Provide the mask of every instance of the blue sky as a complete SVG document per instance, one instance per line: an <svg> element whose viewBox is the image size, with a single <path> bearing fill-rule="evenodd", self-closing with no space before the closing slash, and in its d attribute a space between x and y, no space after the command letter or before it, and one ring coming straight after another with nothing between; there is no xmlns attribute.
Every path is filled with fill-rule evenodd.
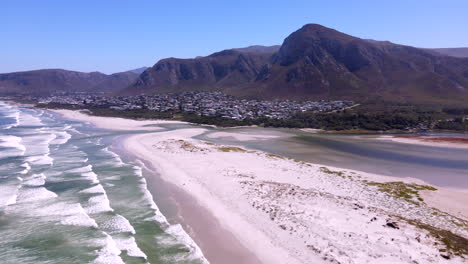
<svg viewBox="0 0 468 264"><path fill-rule="evenodd" d="M464 0L381 0L292 0L286 1L242 0L232 1L210 0L173 0L169 1L149 0L96 0L92 1L44 0L6 0L1 3L0 22L0 72L8 72L48 68L61 68L86 72L97 71L112 73L155 64L160 58L171 57L186 58L209 54L226 48L241 47L257 44L266 45L281 44L285 37L306 23L318 23L361 38L370 38L421 47L468 47L468 1Z"/></svg>

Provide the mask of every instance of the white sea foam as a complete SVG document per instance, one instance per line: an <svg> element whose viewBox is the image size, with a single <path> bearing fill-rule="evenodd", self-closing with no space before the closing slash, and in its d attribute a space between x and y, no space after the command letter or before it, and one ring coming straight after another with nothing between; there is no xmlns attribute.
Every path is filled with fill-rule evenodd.
<svg viewBox="0 0 468 264"><path fill-rule="evenodd" d="M113 230L113 233L118 233L127 232L133 234L135 234L135 230L128 220L124 217L120 215L117 214L111 218L107 221L106 221L101 225L105 228Z"/></svg>
<svg viewBox="0 0 468 264"><path fill-rule="evenodd" d="M105 191L102 185L100 184L93 186L86 189L80 191L80 193L105 193Z"/></svg>
<svg viewBox="0 0 468 264"><path fill-rule="evenodd" d="M50 152L49 147L50 142L55 139L55 135L46 133L39 133L23 137L23 142L26 147L25 156L29 156L25 160L33 165L52 165L54 160L49 155Z"/></svg>
<svg viewBox="0 0 468 264"><path fill-rule="evenodd" d="M17 199L17 203L26 203L38 201L48 199L56 198L57 194L48 190L44 187L38 187L34 188L21 188L18 195Z"/></svg>
<svg viewBox="0 0 468 264"><path fill-rule="evenodd" d="M136 242L134 237L121 238L117 237L118 238L114 238L114 240L118 248L122 251L126 251L127 255L133 257L138 257L142 258L147 259L147 257L145 253L139 248Z"/></svg>
<svg viewBox="0 0 468 264"><path fill-rule="evenodd" d="M24 180L24 185L33 186L43 186L45 183L46 176L42 173L38 174L34 174L30 177Z"/></svg>
<svg viewBox="0 0 468 264"><path fill-rule="evenodd" d="M36 202L22 202L20 206L14 206L5 208L8 213L38 218L44 217L58 222L63 225L69 225L91 227L97 228L98 226L94 219L87 215L85 211L79 203L72 203L61 201L56 198L54 199L44 199L36 200ZM20 197L19 196L18 201L19 203Z"/></svg>
<svg viewBox="0 0 468 264"><path fill-rule="evenodd" d="M78 150L72 149L67 149L73 147L72 145L68 145L66 150L62 149L60 152L60 155L53 155L53 156L56 161L56 163L67 168L74 166L76 166L76 164L82 164L88 161L87 155L83 152Z"/></svg>
<svg viewBox="0 0 468 264"><path fill-rule="evenodd" d="M106 237L101 243L104 244L102 248L96 252L97 254L97 258L92 262L95 264L124 264L124 263L120 256L121 252L118 248L114 240L109 235L105 233Z"/></svg>
<svg viewBox="0 0 468 264"><path fill-rule="evenodd" d="M145 220L150 221L155 221L163 224L163 229L166 225L165 232L175 238L177 242L187 246L190 251L190 255L195 259L198 259L202 261L202 263L208 264L209 263L198 246L193 240L185 231L180 224L172 225L169 224L166 218L160 211L147 187L147 183L142 173L142 167L146 167L142 161L138 160L137 161L141 166L133 166L135 172L140 178L140 185L141 189L144 194L144 199L149 202L151 207L154 211L155 215Z"/></svg>
<svg viewBox="0 0 468 264"><path fill-rule="evenodd" d="M121 166L125 164L120 157L120 156L115 153L111 151L110 151L108 147L106 147L102 150L110 154L117 163L117 165Z"/></svg>
<svg viewBox="0 0 468 264"><path fill-rule="evenodd" d="M41 119L37 117L30 114L24 112L20 112L19 117L19 125L22 126L41 126L45 125L41 122Z"/></svg>
<svg viewBox="0 0 468 264"><path fill-rule="evenodd" d="M15 112L11 112L8 114L4 116L12 119L15 120L14 123L9 124L4 127L4 129L10 129L19 125L19 114L20 114L19 110L15 109L17 110L12 110ZM12 107L8 108L11 109L12 109Z"/></svg>
<svg viewBox="0 0 468 264"><path fill-rule="evenodd" d="M24 163L20 166L24 168L25 169L21 171L20 174L24 174L23 175L28 173L31 169L30 165L28 165L30 164L26 162Z"/></svg>
<svg viewBox="0 0 468 264"><path fill-rule="evenodd" d="M92 171L92 165L86 165L86 166L73 169L68 170L65 172L72 173L81 173L79 174Z"/></svg>
<svg viewBox="0 0 468 264"><path fill-rule="evenodd" d="M92 169L93 167L92 165L88 165L83 167L73 169L66 171L69 173L75 173L79 174L86 179L91 181L94 183L99 183L99 181L96 174L94 173Z"/></svg>
<svg viewBox="0 0 468 264"><path fill-rule="evenodd" d="M0 136L0 147L6 148L7 149L1 151L0 156L0 158L4 158L24 155L26 150L25 146L22 143L22 138L20 137L9 135L3 135L5 136Z"/></svg>
<svg viewBox="0 0 468 264"><path fill-rule="evenodd" d="M177 225L172 225L168 227L165 231L167 233L176 238L178 242L182 244L187 246L190 251L191 255L194 259L199 259L204 263L208 264L209 263L198 246L193 240L185 231L180 224L175 224Z"/></svg>
<svg viewBox="0 0 468 264"><path fill-rule="evenodd" d="M0 136L0 147L13 148L19 149L23 151L25 151L25 149L24 145L21 144L22 140L22 138L20 137L10 135L6 135L4 136Z"/></svg>
<svg viewBox="0 0 468 264"><path fill-rule="evenodd" d="M0 208L11 205L16 203L17 199L17 195L18 189L20 186L16 184L4 184L0 185Z"/></svg>
<svg viewBox="0 0 468 264"><path fill-rule="evenodd" d="M19 195L15 194L13 195L7 200L6 201L5 205L8 206L14 204L16 204L17 200L17 196Z"/></svg>
<svg viewBox="0 0 468 264"><path fill-rule="evenodd" d="M25 155L30 156L34 156L48 154L49 152L49 143L57 137L53 134L47 133L40 133L40 132L33 135L24 136L23 139L23 143L26 147L26 150Z"/></svg>
<svg viewBox="0 0 468 264"><path fill-rule="evenodd" d="M85 211L89 214L93 214L106 212L110 212L114 211L111 207L108 199L106 195L103 194L99 195L93 196L89 198L86 206L85 207Z"/></svg>
<svg viewBox="0 0 468 264"><path fill-rule="evenodd" d="M79 126L79 124L77 124L73 126L69 125L67 125L64 129L64 130L72 132L77 134L84 135L88 135L84 133L77 130L74 126Z"/></svg>
<svg viewBox="0 0 468 264"><path fill-rule="evenodd" d="M167 225L169 225L169 224L166 218L160 211L158 207L154 201L152 194L150 193L148 189L146 180L143 176L141 167L137 166L133 166L134 170L136 174L140 177L140 190L142 191L145 202L147 202L153 210L154 214L155 215L147 219L144 220L149 221L155 221L159 223L163 223Z"/></svg>
<svg viewBox="0 0 468 264"><path fill-rule="evenodd" d="M97 228L98 226L94 219L91 218L85 211L80 204L76 203L77 204L69 204L67 208L62 208L64 209L61 213L62 216L64 216L60 222L64 225L65 225L88 226Z"/></svg>
<svg viewBox="0 0 468 264"><path fill-rule="evenodd" d="M91 181L94 183L99 183L99 179L98 181L97 176L94 172L90 171L92 172L86 172L81 174L81 176L82 176Z"/></svg>
<svg viewBox="0 0 468 264"><path fill-rule="evenodd" d="M50 144L57 145L59 145L67 143L70 138L72 137L71 134L68 133L64 131L53 131L53 132L55 135L54 141L53 139L50 143Z"/></svg>
<svg viewBox="0 0 468 264"><path fill-rule="evenodd" d="M52 165L54 161L54 159L50 157L48 153L46 154L34 156L30 156L26 158L26 161L34 165Z"/></svg>
<svg viewBox="0 0 468 264"><path fill-rule="evenodd" d="M4 159L14 157L21 156L22 154L22 152L18 150L14 149L5 149L7 150L2 150L0 153L0 159Z"/></svg>

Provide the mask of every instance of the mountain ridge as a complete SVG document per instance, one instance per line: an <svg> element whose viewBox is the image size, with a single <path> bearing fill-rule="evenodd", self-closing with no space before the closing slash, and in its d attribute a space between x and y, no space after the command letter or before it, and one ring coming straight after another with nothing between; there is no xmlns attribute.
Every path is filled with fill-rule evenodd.
<svg viewBox="0 0 468 264"><path fill-rule="evenodd" d="M98 91L104 93L108 93L123 89L133 83L138 76L138 73L128 72L114 73L109 75L99 72L91 72L87 73L75 71L71 71L62 69L41 69L40 70L13 72L0 74L0 93L5 94L20 94L43 95L59 92L94 92Z"/></svg>
<svg viewBox="0 0 468 264"><path fill-rule="evenodd" d="M222 50L205 57L199 57L192 59L177 59L173 58L163 59L142 73L135 83L123 90L121 94L151 94L163 92L173 92L191 90L218 90L237 96L264 99L280 98L301 99L347 99L358 100L379 99L402 102L440 102L467 98L468 82L468 59L446 56L433 51L392 43L388 41L377 41L362 39L316 24L307 24L287 37L277 51L266 52L241 52L237 49Z"/></svg>

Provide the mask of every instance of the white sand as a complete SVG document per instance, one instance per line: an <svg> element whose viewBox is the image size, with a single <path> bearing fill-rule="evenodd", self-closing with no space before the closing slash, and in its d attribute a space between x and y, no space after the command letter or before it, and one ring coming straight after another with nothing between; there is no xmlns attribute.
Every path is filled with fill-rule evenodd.
<svg viewBox="0 0 468 264"><path fill-rule="evenodd" d="M465 149L468 148L468 144L463 144L452 142L438 142L428 141L429 137L424 137L406 138L391 136L379 136L378 139L386 140L390 140L396 142L406 144L410 144L428 146L436 147L453 148L461 148Z"/></svg>
<svg viewBox="0 0 468 264"><path fill-rule="evenodd" d="M406 222L403 218L419 221L435 227L447 230L464 237L468 237L467 223L432 208L437 207L448 213L455 213L459 216L466 216L467 196L451 193L444 189L434 192L426 191L422 195L427 201L428 205L413 198L410 202L378 190L377 186L368 185L365 181L379 182L402 181L401 179L317 165L283 158L257 151L248 151L235 147L214 145L192 138L207 131L201 127L131 136L124 143L126 148L142 159L151 162L165 180L172 183L193 196L199 204L208 210L247 248L253 251L263 263L273 264L304 263L416 263L464 263L463 259L455 257L448 261L440 256L442 245L434 246L436 241L428 232ZM116 118L109 121L109 127L127 128L141 125L152 121L136 121ZM85 121L103 123L104 118L94 117ZM388 227L388 222L397 222L398 228ZM405 179L405 182L423 183L413 179Z"/></svg>
<svg viewBox="0 0 468 264"><path fill-rule="evenodd" d="M49 110L60 114L66 118L83 121L90 123L99 128L105 129L118 130L157 130L162 129L156 125L162 124L173 123L185 123L180 121L158 120L136 120L120 118L112 117L102 117L89 115L84 112L79 111L67 110Z"/></svg>
<svg viewBox="0 0 468 264"><path fill-rule="evenodd" d="M460 228L443 217L434 217L432 209L422 204L417 206L406 201L390 197L363 183L363 179L379 182L396 180L393 178L333 168L323 169L319 166L276 157L260 152L223 152L223 146L211 145L191 138L202 133L205 129L183 129L176 131L138 135L129 138L125 143L127 149L153 164L165 179L192 194L199 203L210 210L217 219L241 241L243 245L255 252L264 263L323 263L325 258L343 263L410 263L414 260L425 262L444 262L438 250L433 246L434 240L426 235L427 233L412 226L394 216L416 219L440 228L452 230L464 236L468 236L468 231ZM385 226L390 219L396 219L400 229L395 229ZM327 171L340 171L341 176Z"/></svg>
<svg viewBox="0 0 468 264"><path fill-rule="evenodd" d="M429 206L433 207L450 214L461 218L468 219L468 191L458 189L442 188L435 191L422 191L421 195L424 200Z"/></svg>
<svg viewBox="0 0 468 264"><path fill-rule="evenodd" d="M306 128L302 128L304 129L299 129L302 131L312 133L320 133L324 131L323 129L318 129Z"/></svg>
<svg viewBox="0 0 468 264"><path fill-rule="evenodd" d="M282 136L276 135L260 135L258 134L256 135L245 133L225 132L216 132L207 134L208 139L209 138L232 138L239 141L249 141L268 140L273 139L281 137Z"/></svg>

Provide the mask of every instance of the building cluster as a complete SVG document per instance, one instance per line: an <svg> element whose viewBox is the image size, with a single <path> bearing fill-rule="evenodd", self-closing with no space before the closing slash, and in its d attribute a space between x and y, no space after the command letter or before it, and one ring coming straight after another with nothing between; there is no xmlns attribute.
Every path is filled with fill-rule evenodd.
<svg viewBox="0 0 468 264"><path fill-rule="evenodd" d="M178 112L193 113L202 116L218 116L229 119L242 120L247 118L254 119L262 117L281 119L291 117L294 113L309 112L329 112L343 109L353 105L353 101L304 101L300 102L287 100L275 100L265 101L238 99L220 92L186 92L175 94L164 94L148 96L147 95L118 97L108 97L84 94L64 95L57 95L39 99L39 103L47 104L51 103L60 104L71 104L86 107L105 107L117 110L129 110L142 109L150 111L163 112L171 111Z"/></svg>

